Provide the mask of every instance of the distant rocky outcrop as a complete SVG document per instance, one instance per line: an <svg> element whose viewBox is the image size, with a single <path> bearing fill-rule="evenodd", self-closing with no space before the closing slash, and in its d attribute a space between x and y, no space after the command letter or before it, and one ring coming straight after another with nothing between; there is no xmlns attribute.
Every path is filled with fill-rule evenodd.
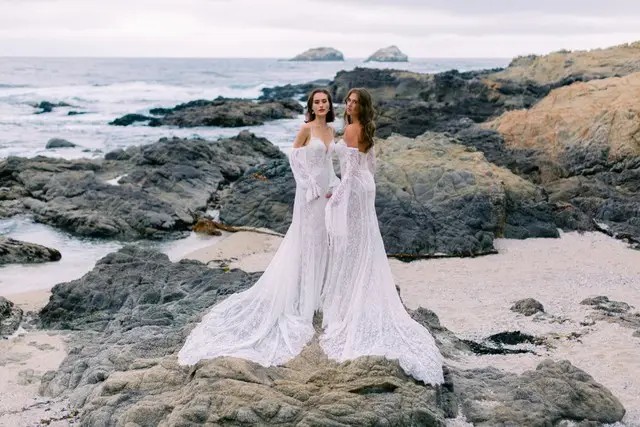
<svg viewBox="0 0 640 427"><path fill-rule="evenodd" d="M304 112L303 108L298 101L291 99L265 100L256 102L251 100L237 99L229 99L220 97L214 100L201 100L193 101L170 108L156 108L149 110L153 117L137 114L128 114L111 122L112 125L126 126L138 121L148 121L148 126L159 126L164 125L182 127L211 126L224 127L236 127L260 125L267 121L288 118L295 118Z"/></svg>
<svg viewBox="0 0 640 427"><path fill-rule="evenodd" d="M106 154L105 160L68 160L43 157L26 158L10 157L0 162L0 218L27 213L36 220L82 236L128 239L175 237L189 230L199 213L203 213L216 197L217 192L242 176L247 169L269 160L285 158L284 154L267 140L245 131L234 137L212 142L199 139L163 139L148 146L134 146ZM122 175L117 185L110 185L107 181Z"/></svg>
<svg viewBox="0 0 640 427"><path fill-rule="evenodd" d="M61 259L61 255L59 251L55 249L48 248L44 246L32 243L25 242L2 236L0 236L0 265L7 264L22 264L39 263L53 261L57 261Z"/></svg>
<svg viewBox="0 0 640 427"><path fill-rule="evenodd" d="M576 209L594 220L600 229L616 236L640 243L640 225L637 220L640 209L640 145L637 140L640 129L640 72L625 77L596 80L585 83L578 83L555 90L529 110L510 111L482 126L497 131L504 139L504 147L508 155L501 160L517 173L543 186L550 195L550 200Z"/></svg>
<svg viewBox="0 0 640 427"><path fill-rule="evenodd" d="M343 61L344 59L343 53L331 47L320 47L310 49L298 55L291 59L291 61Z"/></svg>
<svg viewBox="0 0 640 427"><path fill-rule="evenodd" d="M267 368L238 358L224 357L203 361L188 367L178 365L176 355L190 331L209 307L232 293L244 290L256 280L260 273L248 274L240 270L213 269L195 261L170 262L166 255L147 250L126 247L98 261L94 269L80 279L53 287L51 300L39 315L44 328L71 330L68 355L59 368L44 375L41 390L45 396L69 396L71 407L78 410L81 425L299 425L338 426L403 425L444 426L447 419L462 415L474 425L551 425L571 421L592 425L620 421L626 412L618 399L586 373L564 361L544 361L534 370L518 375L490 368L468 370L445 367L445 383L438 387L427 386L406 375L395 361L373 356L338 363L328 360L315 340L297 357L285 365ZM451 357L470 354L468 346L440 324L434 313L421 308L412 313L413 317L432 332L442 353Z"/></svg>
<svg viewBox="0 0 640 427"><path fill-rule="evenodd" d="M388 47L379 49L367 58L364 62L408 62L408 56L402 52L397 46L393 45Z"/></svg>
<svg viewBox="0 0 640 427"><path fill-rule="evenodd" d="M459 144L456 140L441 134L428 133L415 139L394 136L376 144L377 166L376 176L377 188L376 207L385 246L389 254L402 257L410 257L451 255L466 256L494 252L493 241L496 237L524 238L529 237L557 237L558 233L553 221L552 210L540 188L504 169L489 163L479 151ZM227 224L270 228L284 233L291 221L291 204L295 190L295 183L286 160L277 160L250 170L220 197L220 219Z"/></svg>
<svg viewBox="0 0 640 427"><path fill-rule="evenodd" d="M45 148L47 149L62 148L72 148L77 146L77 145L67 140L60 138L52 138L48 140L48 141Z"/></svg>

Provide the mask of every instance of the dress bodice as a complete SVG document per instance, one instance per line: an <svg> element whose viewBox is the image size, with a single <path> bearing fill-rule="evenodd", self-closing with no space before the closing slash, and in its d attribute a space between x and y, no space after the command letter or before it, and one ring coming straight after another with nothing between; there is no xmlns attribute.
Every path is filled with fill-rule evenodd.
<svg viewBox="0 0 640 427"><path fill-rule="evenodd" d="M300 149L306 150L306 158L308 166L312 171L313 174L316 175L325 172L327 159L331 159L335 145L333 139L328 146L319 138L313 136L308 143L308 144L301 148Z"/></svg>
<svg viewBox="0 0 640 427"><path fill-rule="evenodd" d="M339 159L341 172L344 175L347 169L347 163L351 168L359 170L357 173L366 172L371 172L371 179L375 172L375 157L373 147L366 154L353 147L348 147L346 143L342 138L335 145L335 152Z"/></svg>

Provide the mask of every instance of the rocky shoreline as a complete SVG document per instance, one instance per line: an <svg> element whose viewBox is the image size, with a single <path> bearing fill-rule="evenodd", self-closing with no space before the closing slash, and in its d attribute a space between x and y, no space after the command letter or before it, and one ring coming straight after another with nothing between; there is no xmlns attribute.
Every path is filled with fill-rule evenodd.
<svg viewBox="0 0 640 427"><path fill-rule="evenodd" d="M570 421L594 426L622 420L626 410L612 392L568 360L542 360L531 370L517 374L489 367L472 369L457 363L480 354L531 354L545 339L507 329L477 341L461 336L440 324L438 313L414 306L413 316L433 333L447 361L445 385L431 388L408 378L394 361L371 357L342 364L330 362L315 343L284 367L265 368L239 359L222 358L185 368L177 365L176 352L199 317L216 301L250 286L260 274L191 260L174 263L160 253L132 246L105 256L82 278L55 286L48 304L39 313L26 316L21 308L0 297L0 335L11 336L23 325L35 331L69 331L68 353L60 367L42 376L40 392L53 399L68 399L82 425L133 425L230 423L324 425L443 425L460 415L475 425L561 425ZM637 43L587 52L562 52L514 59L507 69L429 74L362 68L339 72L327 85L338 104L350 88L361 85L371 90L380 113L378 118L376 210L388 255L402 259L472 257L498 253L497 239L559 238L561 231L600 231L640 248L640 147L639 143L640 47ZM266 228L281 233L288 229L295 186L286 155L266 139L242 130L237 136L218 140L163 138L153 144L112 151L100 160L8 157L0 162L0 219L23 215L78 236L127 241L175 239L190 231L198 220L217 210L224 226ZM316 83L264 89L262 100L200 100L140 115L127 115L111 123L125 126L141 120L152 126L249 126L283 118L297 118L303 111L298 97ZM582 301L598 321L608 321L640 332L638 314L631 304L597 293ZM65 256L55 250L2 237L0 244L0 264L50 261ZM513 306L525 312L538 305L531 301ZM57 106L39 105L43 111Z"/></svg>
<svg viewBox="0 0 640 427"><path fill-rule="evenodd" d="M71 407L76 408L80 422L87 425L183 423L199 425L209 422L220 423L296 424L300 423L370 425L386 420L393 425L423 425L444 426L447 419L463 416L474 425L494 425L502 423L525 425L542 420L551 424L566 420L611 423L621 420L625 412L619 401L605 388L567 361L543 361L535 370L516 375L491 368L467 370L453 365L446 367L446 383L440 387L425 386L406 376L395 362L376 357L368 357L340 364L328 360L315 341L299 357L282 367L265 368L240 359L224 358L199 363L192 368L177 365L176 354L189 331L210 305L229 294L248 288L259 275L236 269L209 268L197 261L170 262L166 256L152 251L127 247L100 260L92 272L77 280L54 287L50 301L38 314L42 328L71 331L68 355L59 368L43 376L41 390L45 396L55 399L68 395ZM473 347L442 326L434 312L419 307L411 315L433 333L442 352L449 361L471 356Z"/></svg>

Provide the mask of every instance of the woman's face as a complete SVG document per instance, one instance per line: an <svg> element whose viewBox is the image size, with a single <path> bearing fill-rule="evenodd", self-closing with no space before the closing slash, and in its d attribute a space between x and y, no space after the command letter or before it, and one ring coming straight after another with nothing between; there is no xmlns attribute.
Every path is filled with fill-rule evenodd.
<svg viewBox="0 0 640 427"><path fill-rule="evenodd" d="M321 116L326 116L330 110L330 106L329 102L328 97L325 93L319 92L314 94L313 99L313 103L312 105L313 111L316 117Z"/></svg>
<svg viewBox="0 0 640 427"><path fill-rule="evenodd" d="M357 93L356 92L352 92L345 101L347 114L352 117L357 117L357 116L359 112L359 97Z"/></svg>

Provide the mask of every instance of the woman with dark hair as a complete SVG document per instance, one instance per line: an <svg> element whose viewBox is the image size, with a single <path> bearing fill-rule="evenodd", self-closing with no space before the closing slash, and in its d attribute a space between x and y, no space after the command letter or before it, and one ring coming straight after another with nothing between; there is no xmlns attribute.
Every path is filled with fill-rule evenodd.
<svg viewBox="0 0 640 427"><path fill-rule="evenodd" d="M320 339L320 344L328 357L340 362L366 355L377 355L397 360L406 373L426 383L438 384L443 382L442 357L429 331L412 319L405 309L396 290L380 231L375 209L375 160L373 147L375 127L374 118L375 112L370 94L364 89L358 88L349 91L346 99L345 126L344 138L335 145L335 150L340 160L342 179L329 201L326 210L326 224L330 241L329 269L322 294L322 304L324 332Z"/></svg>
<svg viewBox="0 0 640 427"><path fill-rule="evenodd" d="M231 295L213 307L192 331L178 355L180 364L196 364L199 360L225 356L241 357L268 366L282 364L296 356L314 335L313 320L314 312L320 308L320 294L325 277L328 255L328 243L325 225L325 207L332 190L339 182L333 170L331 159L333 148L333 130L327 125L335 118L329 92L323 89L316 89L310 94L307 104L306 122L302 126L296 137L290 157L290 163L296 183L292 222L280 246L266 270L256 283L248 290Z"/></svg>

